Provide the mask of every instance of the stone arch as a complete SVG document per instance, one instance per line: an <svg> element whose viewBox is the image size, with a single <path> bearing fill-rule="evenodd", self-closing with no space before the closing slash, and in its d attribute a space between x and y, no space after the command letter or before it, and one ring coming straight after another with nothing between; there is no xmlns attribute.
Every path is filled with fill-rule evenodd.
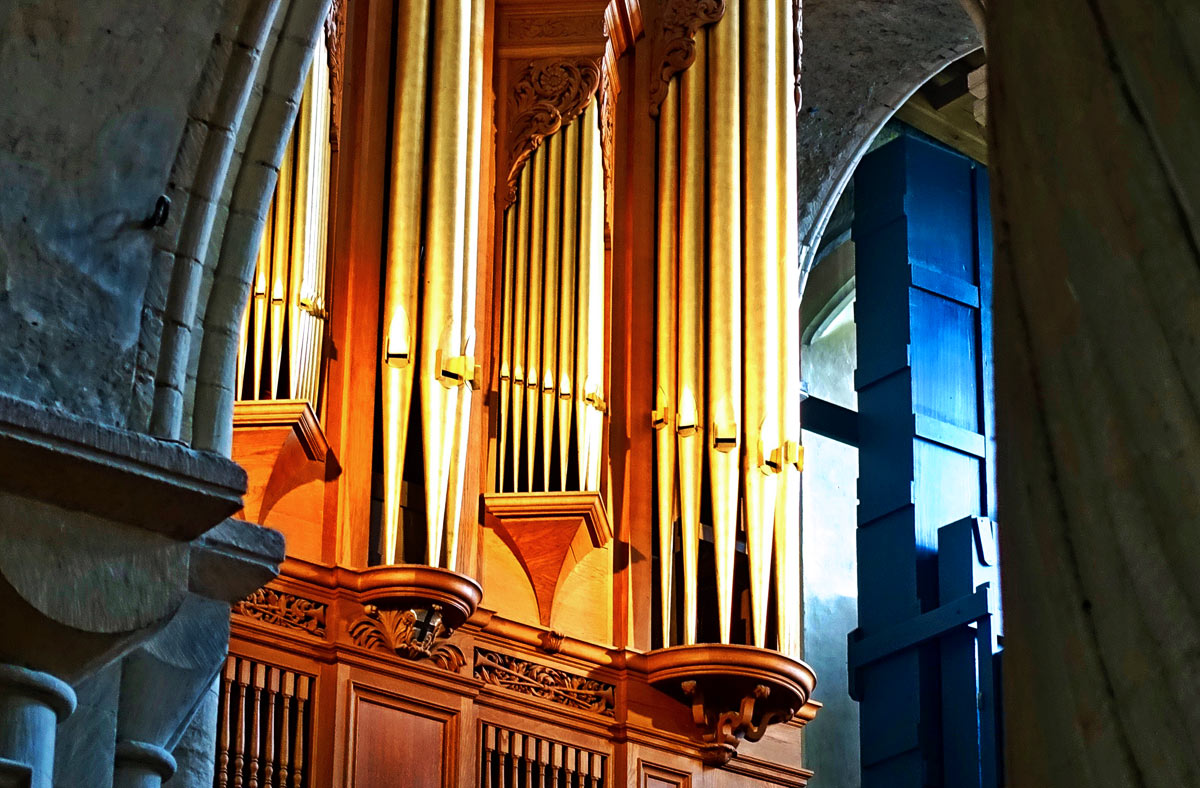
<svg viewBox="0 0 1200 788"><path fill-rule="evenodd" d="M149 432L171 439L190 439L195 447L228 454L232 412L232 373L221 379L222 351L228 346L236 349L238 324L249 293L250 269L278 174L282 152L295 119L316 40L328 15L332 0L246 0L228 4L191 102L189 117L172 169L172 186L182 199L169 254L174 263L158 284L164 296L160 324L143 320L143 355L153 355L155 327L162 327L153 377L153 408L148 417Z"/></svg>
<svg viewBox="0 0 1200 788"><path fill-rule="evenodd" d="M798 122L799 216L801 280L805 280L832 212L857 165L884 124L919 87L951 63L981 48L980 35L958 0L906 0L897 3L878 0L806 0L804 24L803 101Z"/></svg>

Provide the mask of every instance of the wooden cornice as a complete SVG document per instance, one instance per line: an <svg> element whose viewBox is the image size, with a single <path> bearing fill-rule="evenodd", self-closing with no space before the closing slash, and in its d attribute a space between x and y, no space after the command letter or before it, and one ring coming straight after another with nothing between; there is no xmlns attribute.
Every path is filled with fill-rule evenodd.
<svg viewBox="0 0 1200 788"><path fill-rule="evenodd" d="M290 426L295 432L308 458L313 461L324 462L329 451L329 446L316 415L306 400L257 400L236 402L234 409L233 422L235 429Z"/></svg>

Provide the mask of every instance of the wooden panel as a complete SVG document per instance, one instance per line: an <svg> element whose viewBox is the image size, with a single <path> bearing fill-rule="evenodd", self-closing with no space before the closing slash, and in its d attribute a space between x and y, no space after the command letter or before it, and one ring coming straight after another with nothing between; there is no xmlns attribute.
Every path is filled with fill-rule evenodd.
<svg viewBox="0 0 1200 788"><path fill-rule="evenodd" d="M348 785L369 786L373 788L410 788L414 786L450 786L455 784L457 737L457 715L445 710L422 706L397 697L356 689L353 694L350 732L352 757Z"/></svg>
<svg viewBox="0 0 1200 788"><path fill-rule="evenodd" d="M639 771L638 784L639 788L691 788L692 783L690 774L646 763L639 761Z"/></svg>

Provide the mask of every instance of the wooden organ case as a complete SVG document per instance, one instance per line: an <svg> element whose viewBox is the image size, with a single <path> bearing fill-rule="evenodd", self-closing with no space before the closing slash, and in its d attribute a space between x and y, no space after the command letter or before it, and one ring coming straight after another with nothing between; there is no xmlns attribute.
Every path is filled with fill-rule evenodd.
<svg viewBox="0 0 1200 788"><path fill-rule="evenodd" d="M805 786L800 731L817 713L813 674L802 662L799 542L799 283L796 279L794 117L798 98L799 6L792 0L402 0L335 0L281 173L243 331L233 452L252 480L242 516L285 532L289 554L279 579L234 607L230 656L219 680L215 786L546 788Z"/></svg>

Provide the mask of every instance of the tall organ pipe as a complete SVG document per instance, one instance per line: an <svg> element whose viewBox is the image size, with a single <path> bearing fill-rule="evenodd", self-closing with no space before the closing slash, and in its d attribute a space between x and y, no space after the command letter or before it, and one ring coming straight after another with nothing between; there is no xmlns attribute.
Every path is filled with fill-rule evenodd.
<svg viewBox="0 0 1200 788"><path fill-rule="evenodd" d="M477 273L480 242L479 236L481 217L482 141L484 7L482 0L474 0L471 10L469 36L469 55L467 165L466 243L463 257L460 263L463 280L461 308L461 349L463 385L457 398L450 480L447 504L447 569L456 570L458 562L458 539L469 444L472 409L472 397L468 395L479 385L475 367Z"/></svg>
<svg viewBox="0 0 1200 788"><path fill-rule="evenodd" d="M594 226L591 217L597 188L596 177L599 138L594 98L581 119L580 194L579 220L579 258L576 303L575 389L574 394L577 446L577 459L581 489L589 489L589 467L591 427L591 407L587 400L593 384L589 362L589 342L593 341L598 316L590 313L591 289L599 285L593 279ZM599 186L602 195L602 177Z"/></svg>
<svg viewBox="0 0 1200 788"><path fill-rule="evenodd" d="M524 489L532 491L536 459L537 439L541 424L538 414L541 378L543 272L545 263L546 199L546 179L549 162L547 157L548 145L542 145L535 152L530 160L531 212L530 233L526 368L525 390L526 404L525 453L527 460L524 479Z"/></svg>
<svg viewBox="0 0 1200 788"><path fill-rule="evenodd" d="M403 470L410 421L415 364L420 269L423 171L425 143L427 64L429 53L426 41L429 29L430 0L414 0L399 5L397 54L392 143L392 174L384 307L383 364L381 368L384 464L384 502L382 531L384 563L393 564L402 556L401 499Z"/></svg>
<svg viewBox="0 0 1200 788"><path fill-rule="evenodd" d="M708 31L709 43L708 74L711 95L708 110L708 136L711 186L710 211L710 292L708 362L708 409L713 431L708 451L713 518L720 641L729 642L732 619L733 575L738 513L740 426L742 396L741 287L742 218L740 163L740 2L728 0L724 18Z"/></svg>
<svg viewBox="0 0 1200 788"><path fill-rule="evenodd" d="M557 394L558 353L559 285L562 225L562 194L564 133L553 134L546 142L548 162L546 200L545 246L543 286L542 371L540 387L542 490L549 490L553 451L553 440Z"/></svg>
<svg viewBox="0 0 1200 788"><path fill-rule="evenodd" d="M660 593L662 616L662 645L670 645L674 574L674 523L677 511L677 489L675 418L676 383L676 340L675 321L678 298L677 292L679 199L678 192L678 86L672 81L660 112L658 158L658 228L656 270L656 308L659 318L656 322L656 387L653 423L655 431L656 515L660 555Z"/></svg>
<svg viewBox="0 0 1200 788"><path fill-rule="evenodd" d="M567 489L569 462L570 433L575 404L575 388L577 384L574 365L576 321L575 305L577 274L579 262L579 172L581 127L586 121L579 117L564 129L564 170L563 179L561 251L559 277L558 395L559 472L561 489Z"/></svg>
<svg viewBox="0 0 1200 788"><path fill-rule="evenodd" d="M442 1L437 3L433 27L435 48L431 78L432 91L427 204L425 219L426 261L421 309L420 390L428 547L427 562L437 567L441 562L454 429L452 418L463 378L451 375L450 358L458 356L461 344L463 280L461 266L465 246L467 189L466 176L469 105L470 4Z"/></svg>
<svg viewBox="0 0 1200 788"><path fill-rule="evenodd" d="M794 33L798 20L793 17L793 0L774 0L777 18L776 74L778 134L777 180L777 208L780 320L782 344L780 384L782 407L782 457L775 517L775 537L778 649L789 656L800 657L802 646L801 525L801 473L803 465L801 434L800 286L798 261L797 192L796 125L797 99L794 87L796 55Z"/></svg>
<svg viewBox="0 0 1200 788"><path fill-rule="evenodd" d="M606 210L602 144L599 126L601 116L598 97L593 97L584 121L591 136L590 184L586 206L589 213L580 219L588 226L587 250L588 286L586 307L589 315L589 328L586 348L588 415L588 447L586 459L587 471L583 488L592 491L600 491L604 415L607 409L605 389L605 312L604 308L606 277L604 229Z"/></svg>
<svg viewBox="0 0 1200 788"><path fill-rule="evenodd" d="M779 321L779 249L776 176L778 127L776 117L776 25L774 0L746 3L741 10L744 77L741 81L743 106L742 131L742 193L744 202L743 313L743 417L745 437L742 449L744 505L751 602L751 623L755 645L765 646L775 521L779 436L780 331L784 330Z"/></svg>
<svg viewBox="0 0 1200 788"><path fill-rule="evenodd" d="M696 69L684 72L679 81L680 105L679 239L677 381L677 440L684 589L683 640L688 644L696 642L697 624L698 555L703 458L708 434L705 401L704 357L706 344L704 326L705 280L705 207L707 192L705 181L706 135L706 85L704 72ZM698 59L707 50L702 34L696 41Z"/></svg>

